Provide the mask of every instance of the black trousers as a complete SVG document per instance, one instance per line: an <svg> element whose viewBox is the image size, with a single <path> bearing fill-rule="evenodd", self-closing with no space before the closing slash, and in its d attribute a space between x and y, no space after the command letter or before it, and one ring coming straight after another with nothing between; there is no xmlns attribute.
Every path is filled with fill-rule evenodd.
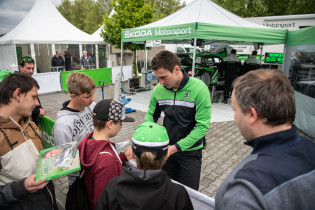
<svg viewBox="0 0 315 210"><path fill-rule="evenodd" d="M197 190L200 188L199 187L201 168L202 151L200 148L199 150L183 152L178 152L169 157L163 167L163 170L165 170L170 178L183 184L193 189Z"/></svg>
<svg viewBox="0 0 315 210"><path fill-rule="evenodd" d="M233 81L237 78L236 77L234 78L225 78L224 94L224 100L227 100L229 97L230 92L232 89L232 85Z"/></svg>

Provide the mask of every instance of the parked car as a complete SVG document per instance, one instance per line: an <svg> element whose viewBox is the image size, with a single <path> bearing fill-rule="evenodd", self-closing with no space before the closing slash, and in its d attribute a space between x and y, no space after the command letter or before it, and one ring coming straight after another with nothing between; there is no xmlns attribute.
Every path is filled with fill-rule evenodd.
<svg viewBox="0 0 315 210"><path fill-rule="evenodd" d="M197 53L196 55L195 68L194 77L201 79L207 86L211 85L215 85L218 83L219 75L220 77L221 64L223 60L220 56L212 53ZM181 62L181 68L188 73L189 76L192 76L192 62L193 60L192 55L188 54L179 54L176 56L178 56Z"/></svg>

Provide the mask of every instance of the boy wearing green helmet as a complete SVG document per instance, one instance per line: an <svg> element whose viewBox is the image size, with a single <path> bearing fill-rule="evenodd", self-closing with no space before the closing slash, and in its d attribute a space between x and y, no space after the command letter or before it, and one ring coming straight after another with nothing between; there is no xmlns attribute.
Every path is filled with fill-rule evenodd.
<svg viewBox="0 0 315 210"><path fill-rule="evenodd" d="M149 209L153 210L166 209L193 209L193 207L189 196L185 188L178 184L173 183L166 173L166 172L161 169L167 158L169 139L166 129L158 124L150 122L146 122L138 126L132 138L132 148L137 164L137 168L128 167L124 167L122 174L118 177L113 178L108 184L106 188L101 195L96 206L96 210L101 209L109 209L113 210L118 209Z"/></svg>

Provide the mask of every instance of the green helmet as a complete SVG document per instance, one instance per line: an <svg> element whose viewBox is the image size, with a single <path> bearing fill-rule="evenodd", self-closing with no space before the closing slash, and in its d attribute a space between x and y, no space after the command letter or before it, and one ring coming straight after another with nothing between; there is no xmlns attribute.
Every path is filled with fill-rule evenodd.
<svg viewBox="0 0 315 210"><path fill-rule="evenodd" d="M167 153L169 142L169 138L166 130L165 127L159 125L155 123L150 122L146 122L138 126L132 138L132 146L134 154L139 158L143 152L151 152L155 154L156 156L156 160L158 160L165 156Z"/></svg>

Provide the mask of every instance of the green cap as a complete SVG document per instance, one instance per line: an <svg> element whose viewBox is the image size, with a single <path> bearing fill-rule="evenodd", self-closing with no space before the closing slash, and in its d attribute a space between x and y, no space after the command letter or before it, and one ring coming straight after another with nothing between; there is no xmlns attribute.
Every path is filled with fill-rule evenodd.
<svg viewBox="0 0 315 210"><path fill-rule="evenodd" d="M169 143L169 138L166 130L165 127L159 125L155 123L150 122L146 122L138 126L132 138L133 151L137 157L140 157L142 152L151 152L157 155L156 160L157 158L157 160L166 155Z"/></svg>

